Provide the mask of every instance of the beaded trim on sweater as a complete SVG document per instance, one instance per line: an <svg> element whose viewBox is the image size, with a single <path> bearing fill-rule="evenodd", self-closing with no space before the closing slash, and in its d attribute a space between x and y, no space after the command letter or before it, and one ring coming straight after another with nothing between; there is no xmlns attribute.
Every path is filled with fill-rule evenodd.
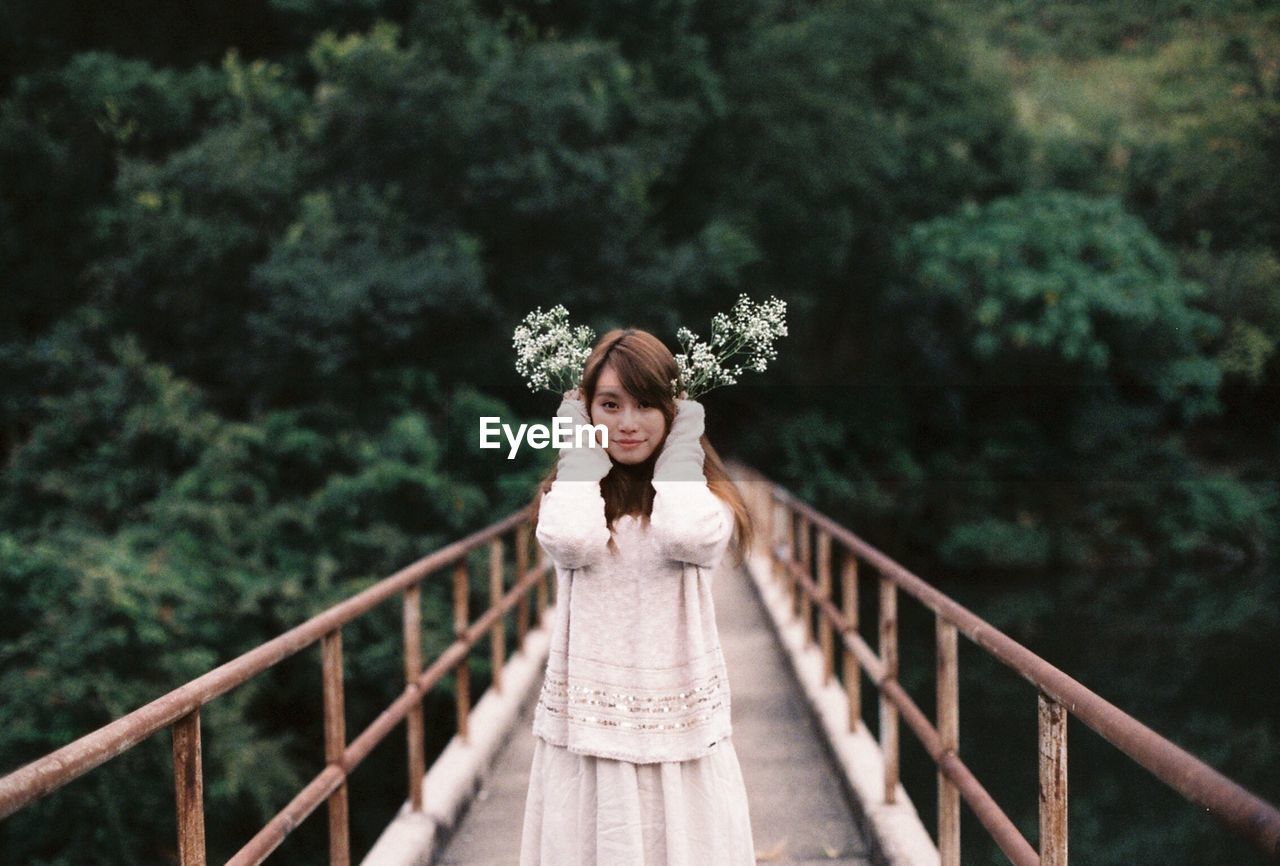
<svg viewBox="0 0 1280 866"><path fill-rule="evenodd" d="M636 693L569 685L567 681L549 673L545 676L538 704L547 712L587 724L644 731L681 730L715 719L716 711L728 703L727 681L717 673L703 685L693 689L654 697ZM613 718L595 714L594 707L636 714L633 720ZM650 714L660 716L667 714L680 721L661 721L644 718ZM568 699L571 694L577 696L572 700Z"/></svg>

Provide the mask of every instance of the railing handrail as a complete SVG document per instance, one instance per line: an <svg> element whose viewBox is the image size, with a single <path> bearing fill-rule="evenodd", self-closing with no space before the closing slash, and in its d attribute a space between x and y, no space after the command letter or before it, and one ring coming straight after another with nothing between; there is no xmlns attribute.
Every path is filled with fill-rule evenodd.
<svg viewBox="0 0 1280 866"><path fill-rule="evenodd" d="M326 634L346 624L426 576L449 565L520 522L528 515L529 505L502 520L439 549L295 627L100 728L0 778L0 818L4 818L31 802L98 766L214 698L242 684L282 660L314 644Z"/></svg>
<svg viewBox="0 0 1280 866"><path fill-rule="evenodd" d="M950 783L1016 864L1065 862L1065 714L1073 715L1185 798L1202 807L1271 856L1280 858L1280 810L1165 738L1006 635L826 515L749 466L730 460L730 467L767 485L767 518L778 504L805 526L797 562L789 525L786 544L775 547L771 538L758 534L773 564L782 566L792 584L804 588L804 607L816 602L825 631L835 628L852 664L863 667L881 691L887 801L897 780L897 714L899 710L940 769L940 789ZM449 670L459 667L459 734L466 735L469 689L466 662L472 644L485 631L494 631L495 686L500 686L503 617L518 599L522 605L521 638L528 592L538 578L539 614L545 601L544 573L548 564L540 548L536 569L526 569L529 506L431 553L299 625L63 747L0 777L0 819L61 787L168 726L172 726L182 864L204 864L198 711L204 704L312 644L322 643L325 673L326 767L230 862L259 863L319 802L330 801L331 863L347 863L345 775L400 721L410 720L410 800L421 809L421 743L414 750L413 737L421 738L421 696ZM1061 847L1057 856L1041 860L960 759L955 748L954 637L957 628L976 645L1033 684L1041 693L1042 799L1047 748L1054 754L1048 768L1060 773ZM934 612L939 621L939 724L934 727L897 682L896 602L881 591L881 654L873 652L857 630L856 605L842 613L830 599L830 543L834 540L852 555L852 582L856 593L858 558L877 568L884 588L901 589ZM373 724L348 744L342 719L341 627L400 593L405 595L406 689ZM417 593L424 578L451 565L454 569L455 640L423 671L418 647ZM490 544L490 608L473 623L467 619L467 554L485 544ZM502 594L502 535L518 529L516 586ZM818 529L820 585L813 581L808 527ZM949 654L948 700L943 700L943 653ZM959 828L952 814L946 820L953 839L945 848L954 851ZM831 647L823 634L828 670L832 670ZM859 686L846 683L852 699ZM861 711L851 707L851 726ZM1042 852L1046 833L1042 808ZM1043 739L1051 728L1055 741Z"/></svg>
<svg viewBox="0 0 1280 866"><path fill-rule="evenodd" d="M1220 821L1272 857L1280 859L1280 810L1131 716L1000 631L843 526L754 469L736 463L742 471L769 485L770 497L875 568L880 575L933 611L939 618L957 628L976 645L1030 682L1045 696L1077 718L1186 799L1210 812ZM989 798L954 753L938 746L937 733L897 684L895 675L888 679L896 701L915 717L908 720L926 745L941 770L955 777L966 800ZM808 575L806 563L791 561L789 548L786 566L799 572L791 577L804 585L810 598L819 603L820 615L838 626L850 652L866 663L883 666L857 633ZM975 808L985 803L971 802L990 831L1014 829L1003 815ZM882 687L886 679L879 669L871 677ZM777 561L778 552L770 549L771 560Z"/></svg>
<svg viewBox="0 0 1280 866"><path fill-rule="evenodd" d="M346 773L398 722L414 712L412 704L430 684L467 659L471 644L485 631L503 628L501 617L534 586L533 576L542 579L548 564L539 549L537 567L526 571L528 550L517 547L518 572L515 586L504 596L501 591L501 536L517 528L521 546L527 543L528 505L473 533L436 550L300 624L104 726L0 777L0 820L123 753L167 726L174 729L175 766L180 754L194 763L196 791L183 790L191 782L175 769L181 836L185 834L183 808L201 810L198 711L203 705L298 652L319 642L324 644L325 666L326 686L326 728L337 731L337 739L326 743L326 768L230 862L260 862L303 817L345 784ZM342 720L340 628L400 593L406 596L406 691L361 735L347 744ZM417 587L426 577L450 566L454 566L455 640L425 672L412 670L420 665L419 651L409 647L410 620L416 620ZM491 605L473 624L466 620L467 554L487 543L491 553ZM180 845L183 863L204 863L202 813L194 834L199 851ZM465 734L467 694L459 694L459 716ZM539 586L539 616L545 603L545 586ZM346 825L338 833L346 859ZM503 640L495 634L495 656L503 651ZM495 657L495 684L501 671L501 660ZM411 789L420 809L420 787ZM340 813L345 822L345 790ZM407 612L410 599L416 607L413 613Z"/></svg>

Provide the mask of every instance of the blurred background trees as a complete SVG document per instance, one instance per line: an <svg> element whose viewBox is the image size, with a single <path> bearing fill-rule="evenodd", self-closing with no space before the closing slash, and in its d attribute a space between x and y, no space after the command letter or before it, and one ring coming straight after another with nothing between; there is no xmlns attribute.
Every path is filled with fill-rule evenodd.
<svg viewBox="0 0 1280 866"><path fill-rule="evenodd" d="M551 455L528 451L514 463L475 445L478 415L537 421L552 409L513 375L510 331L528 309L560 303L598 331L633 323L673 342L678 324L701 330L741 292L789 301L792 331L771 371L711 397L709 430L721 450L753 463L1095 689L1268 798L1279 801L1280 699L1255 661L1280 649L1278 406L1280 393L1280 16L1264 4L1233 0L1204 4L925 0L872 4L677 0L635 5L484 0L300 0L171 6L134 0L103 9L65 2L0 10L0 445L7 465L0 486L0 773L49 751L273 636L419 556L526 503ZM233 851L320 766L318 663L305 654L212 704L205 725L211 856ZM51 864L174 862L167 746L159 739L0 824L3 860ZM1251 855L1104 749L1082 744L1073 765L1073 851L1092 864L1248 862ZM983 749L995 731L1018 743L1035 700L1016 680L973 664L965 675L965 756L1034 839L1033 749ZM381 612L348 633L351 724L362 726L396 693L399 665L394 612ZM398 750L377 750L353 780L353 840L363 852L403 800ZM931 665L926 638L904 651L904 684L928 707ZM450 640L447 587L423 595L430 653ZM323 821L309 821L286 846L300 862L323 850ZM966 862L1003 862L977 826L965 826ZM431 696L433 749L447 739L451 697ZM927 801L931 772L908 751L908 788Z"/></svg>

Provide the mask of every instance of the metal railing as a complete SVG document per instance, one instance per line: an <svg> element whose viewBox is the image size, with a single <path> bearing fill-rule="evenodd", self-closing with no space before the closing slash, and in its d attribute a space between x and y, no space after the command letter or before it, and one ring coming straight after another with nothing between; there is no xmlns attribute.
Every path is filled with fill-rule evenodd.
<svg viewBox="0 0 1280 866"><path fill-rule="evenodd" d="M831 519L750 468L734 462L730 469L743 492L768 552L773 578L785 582L792 610L804 622L805 646L813 646L812 609L818 608L818 640L824 659L824 685L834 676L836 636L843 650L843 684L848 698L850 731L858 725L861 715L860 672L864 672L879 691L879 743L884 759L883 801L892 804L899 781L899 717L905 721L938 768L938 847L942 866L959 866L959 804L962 799L1015 866L1064 866L1067 862L1067 717L1074 716L1189 801L1201 807L1273 859L1280 860L1280 810L1174 744L1005 635ZM958 632L1037 688L1039 751L1039 850L1032 846L959 757L957 637ZM935 614L937 718L932 724L898 682L897 590L911 596ZM875 568L879 580L878 654L859 633L858 608L859 563ZM840 548L840 607L833 599L833 544Z"/></svg>
<svg viewBox="0 0 1280 866"><path fill-rule="evenodd" d="M536 588L537 624L546 616L550 563L536 542L536 566L529 570L530 527L528 506L475 533L438 550L298 626L99 729L0 778L0 820L126 751L167 726L171 731L179 859L182 866L204 866L206 859L200 724L201 707L293 654L321 642L325 768L226 863L237 866L261 863L320 803L328 803L330 866L350 866L347 779L353 770L402 720L407 722L408 798L414 810L422 810L425 767L423 697L447 675L456 670L456 722L458 736L467 739L470 707L470 648L488 632L491 636L493 690L502 691L506 614L517 604L517 645L522 648L529 626L531 590ZM405 688L401 695L353 740L347 740L344 709L342 627L398 594L402 597ZM454 641L424 670L422 664L421 583L435 572L452 568ZM467 554L483 546L488 546L489 607L474 623L468 619L470 580ZM506 562L504 536L514 534L515 581L511 589L503 589Z"/></svg>
<svg viewBox="0 0 1280 866"><path fill-rule="evenodd" d="M903 718L938 767L938 844L942 866L959 864L959 805L963 799L1015 866L1064 866L1067 862L1066 717L1074 715L1151 773L1274 858L1280 859L1280 812L1035 655L850 532L755 471L736 462L730 464L766 545L774 577L786 583L794 613L798 603L808 645L813 643L812 611L816 607L826 683L835 675L836 639L842 648L850 731L861 721L861 672L879 689L880 746L884 759L884 801L892 804L899 781L899 716ZM179 858L182 866L206 864L200 729L200 707L306 647L321 643L326 767L228 861L236 866L261 863L320 803L327 803L331 866L350 866L346 778L401 721L406 721L408 798L414 810L422 810L424 770L423 699L448 673L456 671L456 723L458 736L468 737L470 648L488 632L491 636L493 688L501 692L505 644L505 616L517 604L517 644L523 646L529 623L531 590L536 590L537 623L545 621L550 563L536 543L536 566L529 570L529 508L525 508L412 564L289 631L66 746L0 778L0 820L119 755L166 727L171 731ZM957 636L959 632L1037 687L1039 713L1040 825L1039 852L1028 842L959 757ZM404 692L350 742L345 732L342 627L398 594L403 603ZM935 613L937 654L937 720L932 724L898 682L897 590L901 589ZM420 594L423 580L451 567L455 640L423 670L421 647ZM860 635L858 618L859 562L875 567L879 577L878 654ZM469 621L469 553L484 546L489 548L489 607L477 620ZM504 588L506 535L514 534L515 582ZM833 549L840 548L840 608L833 600Z"/></svg>

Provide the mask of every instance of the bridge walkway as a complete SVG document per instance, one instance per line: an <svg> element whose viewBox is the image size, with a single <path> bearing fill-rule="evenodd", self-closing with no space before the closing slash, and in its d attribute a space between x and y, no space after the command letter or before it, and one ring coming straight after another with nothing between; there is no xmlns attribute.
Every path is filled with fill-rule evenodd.
<svg viewBox="0 0 1280 866"><path fill-rule="evenodd" d="M753 582L744 569L726 564L715 574L713 587L719 631L729 673L735 743L748 793L757 862L793 866L868 866L873 862L871 846L861 833L843 781L829 754L771 626ZM433 863L439 866L516 866L534 739L531 730L536 688L523 707L507 743L455 831Z"/></svg>

